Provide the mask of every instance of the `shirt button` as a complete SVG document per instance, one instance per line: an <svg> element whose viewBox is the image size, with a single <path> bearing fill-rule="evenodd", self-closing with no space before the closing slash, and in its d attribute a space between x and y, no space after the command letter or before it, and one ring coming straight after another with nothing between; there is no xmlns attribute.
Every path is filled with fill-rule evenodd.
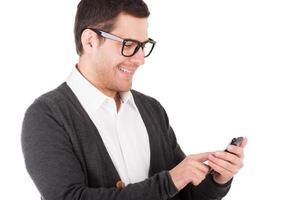
<svg viewBox="0 0 301 200"><path fill-rule="evenodd" d="M120 180L116 182L116 187L120 189L124 188L125 186L124 182L123 182Z"/></svg>

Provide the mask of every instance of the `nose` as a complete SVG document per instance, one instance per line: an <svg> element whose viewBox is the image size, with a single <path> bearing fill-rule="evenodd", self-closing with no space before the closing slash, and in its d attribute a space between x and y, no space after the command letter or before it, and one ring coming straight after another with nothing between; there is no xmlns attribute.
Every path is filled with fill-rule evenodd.
<svg viewBox="0 0 301 200"><path fill-rule="evenodd" d="M139 49L131 58L130 56L130 61L136 64L137 65L143 65L145 61L144 53L142 49L143 48L139 48Z"/></svg>

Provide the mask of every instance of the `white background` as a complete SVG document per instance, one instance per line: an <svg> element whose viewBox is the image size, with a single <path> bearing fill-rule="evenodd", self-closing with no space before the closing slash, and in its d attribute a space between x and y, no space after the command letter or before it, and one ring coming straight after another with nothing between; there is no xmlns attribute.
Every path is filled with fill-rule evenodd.
<svg viewBox="0 0 301 200"><path fill-rule="evenodd" d="M225 200L282 199L296 199L300 185L300 144L298 136L301 132L301 15L300 1L286 0L255 0L249 1L237 0L209 1L177 0L146 0L151 11L149 35L158 42L152 55L146 60L146 64L140 68L135 77L134 88L158 99L166 109L182 149L188 154L223 149L233 136L246 136L249 140L246 150L245 166L235 178L232 188ZM0 100L1 120L0 154L1 162L0 169L1 199L39 199L39 194L26 171L22 154L20 142L21 125L25 110L36 97L58 86L69 74L77 61L73 36L74 17L78 1L64 1L60 0L44 1L33 0L23 1L0 1L0 20L1 96Z"/></svg>

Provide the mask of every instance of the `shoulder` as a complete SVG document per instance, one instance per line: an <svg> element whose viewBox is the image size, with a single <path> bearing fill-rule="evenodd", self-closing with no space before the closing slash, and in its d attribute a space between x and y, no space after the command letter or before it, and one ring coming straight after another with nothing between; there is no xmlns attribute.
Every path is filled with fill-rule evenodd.
<svg viewBox="0 0 301 200"><path fill-rule="evenodd" d="M64 102L72 100L74 98L69 98L73 95L74 97L72 90L67 86L66 82L65 82L61 84L61 85L54 89L42 95L35 100L36 103L41 102L46 104L50 106L57 106L64 103Z"/></svg>
<svg viewBox="0 0 301 200"><path fill-rule="evenodd" d="M176 137L172 128L169 122L169 119L167 114L163 106L161 105L159 101L154 98L137 91L133 90L132 91L132 92L134 99L142 118L147 119L145 120L146 124L150 123L152 128L153 126L154 128L152 134L164 138L164 141L167 141L169 145L171 145L173 149L175 149L177 144ZM182 155L181 158L183 157Z"/></svg>
<svg viewBox="0 0 301 200"><path fill-rule="evenodd" d="M56 117L58 117L59 113L64 113L69 106L70 108L70 102L75 102L75 97L71 90L67 85L65 82L56 88L42 95L35 99L33 103L28 107L25 114L25 118L29 116L36 118L42 115L46 115ZM72 97L73 94L74 97Z"/></svg>
<svg viewBox="0 0 301 200"><path fill-rule="evenodd" d="M146 95L140 92L135 90L131 90L134 100L137 106L139 107L143 106L149 109L155 109L162 112L163 111L165 112L163 107L158 100L153 97Z"/></svg>
<svg viewBox="0 0 301 200"><path fill-rule="evenodd" d="M164 108L158 100L150 96L144 94L135 90L131 90L132 93L134 98L135 103L137 106L139 110L142 115L145 115L153 119L153 120L157 120L162 124L163 122L164 126L169 126L169 122L167 114Z"/></svg>
<svg viewBox="0 0 301 200"><path fill-rule="evenodd" d="M152 104L157 104L159 103L156 99L152 97L147 95L135 90L131 90L131 92L135 100L141 101Z"/></svg>

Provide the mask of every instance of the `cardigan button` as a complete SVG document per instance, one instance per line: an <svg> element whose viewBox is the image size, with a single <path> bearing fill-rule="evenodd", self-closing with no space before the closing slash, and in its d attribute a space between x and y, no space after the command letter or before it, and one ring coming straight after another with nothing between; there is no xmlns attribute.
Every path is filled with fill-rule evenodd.
<svg viewBox="0 0 301 200"><path fill-rule="evenodd" d="M120 189L124 188L125 186L124 182L120 180L116 182L116 187Z"/></svg>

